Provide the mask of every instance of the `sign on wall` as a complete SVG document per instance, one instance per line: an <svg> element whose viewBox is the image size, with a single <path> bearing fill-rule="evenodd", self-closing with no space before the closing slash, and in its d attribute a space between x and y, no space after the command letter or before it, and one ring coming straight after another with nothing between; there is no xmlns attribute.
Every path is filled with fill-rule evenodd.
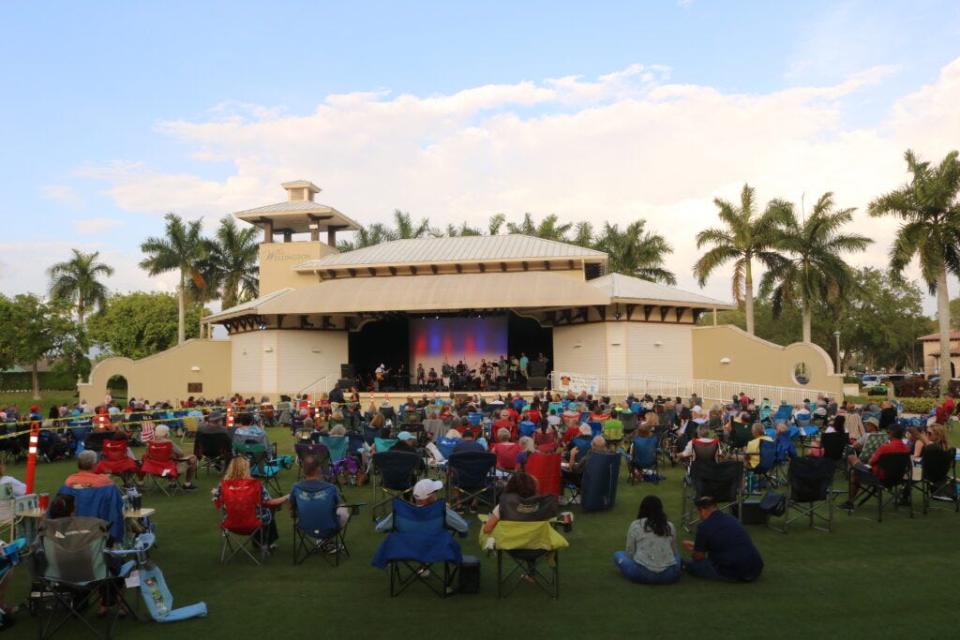
<svg viewBox="0 0 960 640"><path fill-rule="evenodd" d="M584 392L595 395L599 393L600 376L593 376L554 371L553 374L553 389L558 391L579 393Z"/></svg>

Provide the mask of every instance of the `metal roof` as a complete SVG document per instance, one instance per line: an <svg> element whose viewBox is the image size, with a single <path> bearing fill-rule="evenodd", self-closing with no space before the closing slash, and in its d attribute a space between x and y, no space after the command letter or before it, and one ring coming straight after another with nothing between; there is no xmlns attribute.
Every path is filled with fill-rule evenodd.
<svg viewBox="0 0 960 640"><path fill-rule="evenodd" d="M234 213L235 217L246 222L255 223L259 222L261 218L268 218L272 220L276 229L289 228L296 232L307 232L310 225L317 225L322 230L330 226L335 226L342 230L360 230L360 225L350 218L332 207L307 200L300 201L286 201ZM311 216L329 217L323 220L313 220Z"/></svg>
<svg viewBox="0 0 960 640"><path fill-rule="evenodd" d="M522 235L497 235L489 236L432 237L391 241L352 251L330 255L303 263L296 267L297 272L333 268L362 267L378 265L428 264L488 261L562 259L583 259L593 262L605 262L607 258L605 253L571 244Z"/></svg>
<svg viewBox="0 0 960 640"><path fill-rule="evenodd" d="M304 314L344 314L385 311L458 311L464 309L518 308L550 308L609 304L609 297L603 292L563 272L540 271L536 272L495 272L483 274L454 274L365 278L342 278L327 280L312 286L295 289L284 289L254 301L228 309L204 319L209 322L220 322L245 315Z"/></svg>
<svg viewBox="0 0 960 640"><path fill-rule="evenodd" d="M664 285L619 273L613 273L588 281L588 284L606 292L613 301L622 300L660 304L665 303L670 303L711 308L730 309L736 308L735 305L695 293Z"/></svg>

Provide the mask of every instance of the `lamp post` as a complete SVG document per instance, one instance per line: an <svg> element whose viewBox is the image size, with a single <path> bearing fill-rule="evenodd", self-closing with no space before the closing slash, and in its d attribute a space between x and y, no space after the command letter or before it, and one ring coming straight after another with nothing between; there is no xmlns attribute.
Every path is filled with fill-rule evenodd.
<svg viewBox="0 0 960 640"><path fill-rule="evenodd" d="M833 333L835 340L835 373L839 374L841 373L840 350L840 331L838 330Z"/></svg>

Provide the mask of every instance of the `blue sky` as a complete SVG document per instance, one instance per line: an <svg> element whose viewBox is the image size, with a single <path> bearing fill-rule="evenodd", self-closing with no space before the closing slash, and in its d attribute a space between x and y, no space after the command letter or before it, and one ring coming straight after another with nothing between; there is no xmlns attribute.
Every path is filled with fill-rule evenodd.
<svg viewBox="0 0 960 640"><path fill-rule="evenodd" d="M279 200L278 178L309 178L321 185L333 204L362 222L384 219L395 206L442 224L484 218L495 211L549 213L623 221L639 215L674 238L680 283L691 288L689 239L709 214L713 195L733 197L742 181L756 182L763 195L795 198L831 188L850 206L863 207L870 195L901 178L904 142L934 155L960 144L937 120L945 111L927 112L923 105L950 100L955 82L943 71L960 56L960 2L720 2L694 0L687 2L362 3L218 2L7 2L0 6L0 72L5 90L0 105L2 215L7 231L0 245L0 288L7 293L44 287L43 270L74 246L102 250L122 271L111 283L118 289L171 287L170 279L150 280L134 268L141 238L161 231L164 210L215 219L233 210ZM663 189L644 180L645 170L660 155L669 163L677 138L688 155L700 155L694 139L704 139L703 154L740 172L715 178L705 165L684 185ZM771 135L763 120L782 113L786 135L771 140L771 158L754 162L736 144ZM827 183L821 171L827 157L841 169L883 148L885 163ZM463 93L492 85L502 97L461 109ZM556 79L573 77L575 87L542 98L527 91L554 91ZM556 149L575 150L584 167L557 162ZM307 125L303 147L288 153L284 143ZM812 98L788 93L795 88L827 88ZM578 192L559 198L556 185L573 182ZM641 169L607 182L625 162ZM630 128L649 113L654 129ZM723 296L728 288L719 277L709 292ZM718 118L709 123L713 101L722 101ZM439 117L430 99L448 99ZM880 263L885 250L875 250L865 262ZM622 81L601 78L629 70ZM690 225L671 226L679 214ZM329 98L352 96L345 105ZM773 161L788 168L767 171Z"/></svg>

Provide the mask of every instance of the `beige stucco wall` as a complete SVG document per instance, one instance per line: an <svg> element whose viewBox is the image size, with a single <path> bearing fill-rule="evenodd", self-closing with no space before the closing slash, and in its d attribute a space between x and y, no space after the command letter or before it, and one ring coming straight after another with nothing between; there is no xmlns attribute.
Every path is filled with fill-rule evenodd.
<svg viewBox="0 0 960 640"><path fill-rule="evenodd" d="M267 395L272 397L282 394L295 394L326 377L325 383L307 391L311 393L330 390L335 384L339 376L340 364L348 362L348 333L343 331L264 330L232 335L232 364L233 390L244 395Z"/></svg>
<svg viewBox="0 0 960 640"><path fill-rule="evenodd" d="M192 395L210 398L228 396L231 392L231 357L230 342L226 340L206 340L194 339L155 355L135 361L128 358L108 358L98 363L93 369L87 382L78 384L79 396L95 404L101 402L106 393L108 380L115 375L122 375L127 379L129 397L145 398L152 401L168 401L175 403ZM203 391L199 393L188 392L187 383L203 383Z"/></svg>
<svg viewBox="0 0 960 640"><path fill-rule="evenodd" d="M732 325L713 327L697 327L692 329L693 343L693 377L699 379L727 381L825 391L838 396L843 392L842 376L833 373L833 363L829 355L819 346L809 343L795 343L784 347L755 337ZM793 377L794 366L801 361L806 364L810 380L807 385L799 385ZM729 359L728 364L721 363L725 359Z"/></svg>
<svg viewBox="0 0 960 640"><path fill-rule="evenodd" d="M646 375L685 378L693 378L692 325L661 323L630 323L626 325L628 352L626 371L629 376Z"/></svg>
<svg viewBox="0 0 960 640"><path fill-rule="evenodd" d="M940 352L940 345L939 341L922 341L924 371L927 376L938 374L940 365L938 358L930 354ZM951 357L954 367L954 377L960 372L960 358L956 357ZM951 352L955 352L960 351L960 341L953 340L950 343Z"/></svg>
<svg viewBox="0 0 960 640"><path fill-rule="evenodd" d="M288 243L262 243L259 248L259 292L261 296L286 287L298 288L315 284L318 278L312 274L300 274L293 270L300 263L319 258L337 251L324 242L295 241Z"/></svg>
<svg viewBox="0 0 960 640"><path fill-rule="evenodd" d="M607 376L606 351L606 329L603 323L592 323L579 325L555 327L553 330L554 370L587 375Z"/></svg>

